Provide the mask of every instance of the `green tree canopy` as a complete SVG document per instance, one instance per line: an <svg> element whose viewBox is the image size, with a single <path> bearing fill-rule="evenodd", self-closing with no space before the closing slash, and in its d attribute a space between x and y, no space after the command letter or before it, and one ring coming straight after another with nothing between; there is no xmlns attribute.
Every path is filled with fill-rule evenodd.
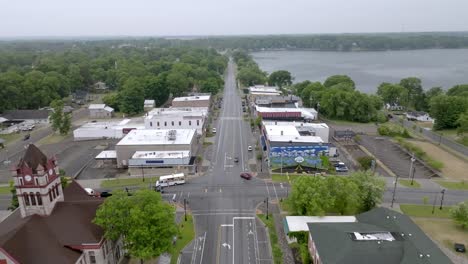
<svg viewBox="0 0 468 264"><path fill-rule="evenodd" d="M458 127L457 128L457 132L459 135L463 135L468 132L468 111L465 112L459 115L458 120L457 118L457 123Z"/></svg>
<svg viewBox="0 0 468 264"><path fill-rule="evenodd" d="M385 189L385 180L380 177L375 175L370 171L360 171L350 174L349 179L355 183L359 191L358 193L360 197L359 199L360 201L359 205L361 211L367 211L373 208L379 204L382 200Z"/></svg>
<svg viewBox="0 0 468 264"><path fill-rule="evenodd" d="M400 86L401 86L407 90L407 99L408 105L409 107L413 107L417 110L422 110L426 109L424 96L425 96L420 79L415 77L407 77L409 78L405 78L400 81Z"/></svg>
<svg viewBox="0 0 468 264"><path fill-rule="evenodd" d="M342 87L350 87L351 89L355 89L355 84L354 82L349 76L345 75L335 75L328 77L325 81L323 85L328 88L329 88L338 84L342 84L344 83L348 85Z"/></svg>
<svg viewBox="0 0 468 264"><path fill-rule="evenodd" d="M271 73L268 78L268 81L269 85L273 85L277 86L281 88L285 86L290 86L292 83L293 78L292 77L290 72L285 70L280 70Z"/></svg>
<svg viewBox="0 0 468 264"><path fill-rule="evenodd" d="M105 231L104 236L110 240L116 240L122 238L124 242L125 248L131 256L144 260L148 260L157 257L171 248L173 238L177 235L178 231L175 221L175 209L167 203L163 201L159 193L148 190L140 190L130 197L124 191L117 191L102 204L97 211L94 221L97 225L101 226Z"/></svg>
<svg viewBox="0 0 468 264"><path fill-rule="evenodd" d="M137 114L143 111L143 107L145 96L143 84L142 80L132 77L127 80L124 84L122 88L119 92L119 109L124 113L132 115Z"/></svg>
<svg viewBox="0 0 468 264"><path fill-rule="evenodd" d="M468 98L464 98L459 96L453 96L441 95L435 97L431 99L430 104L430 113L433 118L435 118L434 129L438 130L446 128L455 128L457 125L457 121L460 115L465 112L468 108Z"/></svg>
<svg viewBox="0 0 468 264"><path fill-rule="evenodd" d="M403 86L396 84L387 83L383 82L385 83L380 84L377 90L377 95L379 95L382 99L384 103L392 104L405 105L406 105L407 92Z"/></svg>
<svg viewBox="0 0 468 264"><path fill-rule="evenodd" d="M60 131L58 132L62 135L67 135L69 132L71 128L71 114L69 113L65 113L63 112L64 104L62 100L56 100L51 103L51 106L53 109L52 113L50 117L52 125L52 129L55 131Z"/></svg>
<svg viewBox="0 0 468 264"><path fill-rule="evenodd" d="M454 86L448 90L446 94L450 96L457 96L468 97L468 84L460 84L462 85L458 85Z"/></svg>
<svg viewBox="0 0 468 264"><path fill-rule="evenodd" d="M451 217L455 222L455 223L459 225L463 228L467 228L468 226L468 201L466 201L461 203L460 203L452 208L450 212L451 213Z"/></svg>

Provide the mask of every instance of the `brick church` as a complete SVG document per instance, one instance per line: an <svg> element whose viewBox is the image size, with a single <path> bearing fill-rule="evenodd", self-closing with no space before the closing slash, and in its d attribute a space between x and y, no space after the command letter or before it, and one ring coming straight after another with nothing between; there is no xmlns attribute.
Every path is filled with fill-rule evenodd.
<svg viewBox="0 0 468 264"><path fill-rule="evenodd" d="M86 192L77 182L73 181L63 190L60 180L58 163L55 157L49 158L32 143L27 149L24 156L12 170L14 182L19 203L19 207L0 223L0 264L59 263L93 264L97 263L110 264L118 263L123 257L122 242L107 241L103 236L104 231L92 222L99 206L104 201L100 198L90 197Z"/></svg>

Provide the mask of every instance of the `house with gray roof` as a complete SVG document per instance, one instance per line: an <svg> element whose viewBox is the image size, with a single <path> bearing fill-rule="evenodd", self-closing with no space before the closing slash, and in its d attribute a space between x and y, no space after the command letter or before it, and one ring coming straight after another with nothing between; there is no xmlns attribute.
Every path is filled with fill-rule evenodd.
<svg viewBox="0 0 468 264"><path fill-rule="evenodd" d="M308 248L314 264L372 264L376 263L381 264L440 264L453 263L441 250L409 217L405 215L386 208L376 208L356 216L357 222L327 223L308 223L309 235Z"/></svg>

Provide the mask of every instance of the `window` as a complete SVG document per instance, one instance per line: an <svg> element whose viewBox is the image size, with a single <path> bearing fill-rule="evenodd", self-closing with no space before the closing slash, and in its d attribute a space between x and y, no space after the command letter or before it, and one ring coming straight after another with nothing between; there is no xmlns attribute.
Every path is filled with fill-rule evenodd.
<svg viewBox="0 0 468 264"><path fill-rule="evenodd" d="M21 178L19 178L19 181L20 185L23 185L23 179Z"/></svg>
<svg viewBox="0 0 468 264"><path fill-rule="evenodd" d="M199 126L199 121L201 120L197 120L197 126Z"/></svg>
<svg viewBox="0 0 468 264"><path fill-rule="evenodd" d="M96 264L96 259L94 251L91 251L87 254L89 254L89 259L91 264Z"/></svg>
<svg viewBox="0 0 468 264"><path fill-rule="evenodd" d="M29 197L27 193L23 193L23 198L25 202L25 205L28 206L30 205Z"/></svg>
<svg viewBox="0 0 468 264"><path fill-rule="evenodd" d="M167 126L167 122L165 120L164 125L165 126Z"/></svg>
<svg viewBox="0 0 468 264"><path fill-rule="evenodd" d="M42 198L40 193L38 192L37 191L36 196L38 205L42 205Z"/></svg>
<svg viewBox="0 0 468 264"><path fill-rule="evenodd" d="M151 128L153 125L151 121L150 124Z"/></svg>
<svg viewBox="0 0 468 264"><path fill-rule="evenodd" d="M31 192L29 195L31 200L31 205L35 206L36 205L36 201L34 193Z"/></svg>
<svg viewBox="0 0 468 264"><path fill-rule="evenodd" d="M174 121L171 122L172 126L174 126Z"/></svg>
<svg viewBox="0 0 468 264"><path fill-rule="evenodd" d="M58 197L60 195L59 190L59 185L56 185L56 189L57 195Z"/></svg>
<svg viewBox="0 0 468 264"><path fill-rule="evenodd" d="M35 177L36 186L37 185L39 185L38 177Z"/></svg>
<svg viewBox="0 0 468 264"><path fill-rule="evenodd" d="M53 198L54 200L56 198L56 194L54 188L51 189L51 190Z"/></svg>
<svg viewBox="0 0 468 264"><path fill-rule="evenodd" d="M50 189L49 188L48 195L49 193L49 199L51 203L52 201L52 194Z"/></svg>
<svg viewBox="0 0 468 264"><path fill-rule="evenodd" d="M179 122L179 126L181 126L182 122L180 120Z"/></svg>
<svg viewBox="0 0 468 264"><path fill-rule="evenodd" d="M189 121L189 126L191 126L191 121Z"/></svg>
<svg viewBox="0 0 468 264"><path fill-rule="evenodd" d="M157 124L158 128L160 125L160 123L158 121Z"/></svg>

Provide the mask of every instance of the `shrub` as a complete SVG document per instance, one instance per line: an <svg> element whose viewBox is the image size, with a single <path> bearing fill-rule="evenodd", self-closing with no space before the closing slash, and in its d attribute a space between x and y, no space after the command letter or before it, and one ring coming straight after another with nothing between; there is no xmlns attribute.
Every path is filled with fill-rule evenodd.
<svg viewBox="0 0 468 264"><path fill-rule="evenodd" d="M466 201L461 203L460 203L452 208L450 211L451 215L451 218L459 225L463 228L464 228L468 227L468 201Z"/></svg>
<svg viewBox="0 0 468 264"><path fill-rule="evenodd" d="M391 124L383 124L378 127L378 131L379 135L395 137L397 136L405 138L409 138L411 137L409 133L406 128L403 128L402 126Z"/></svg>
<svg viewBox="0 0 468 264"><path fill-rule="evenodd" d="M376 117L376 121L379 123L384 123L388 121L388 117L387 116L384 112L380 111L378 113L377 111Z"/></svg>
<svg viewBox="0 0 468 264"><path fill-rule="evenodd" d="M373 158L369 156L362 156L364 157L360 157L356 160L358 161L360 165L363 170L367 170L371 168Z"/></svg>
<svg viewBox="0 0 468 264"><path fill-rule="evenodd" d="M261 154L263 153L257 153L257 157L256 155L257 159L258 160L262 160L263 155Z"/></svg>

